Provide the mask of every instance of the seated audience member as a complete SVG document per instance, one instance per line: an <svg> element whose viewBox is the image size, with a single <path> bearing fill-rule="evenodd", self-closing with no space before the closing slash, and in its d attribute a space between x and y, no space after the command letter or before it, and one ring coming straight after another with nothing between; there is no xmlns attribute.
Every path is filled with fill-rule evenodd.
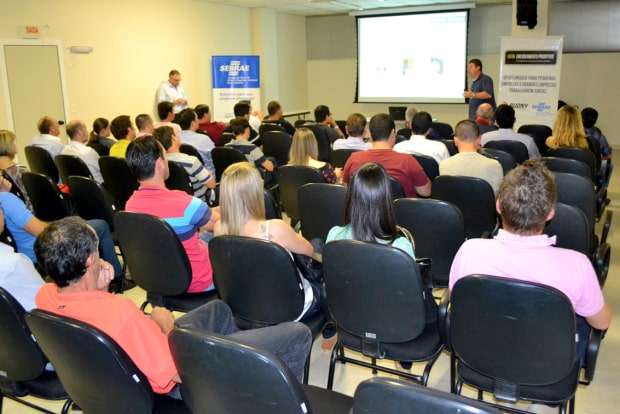
<svg viewBox="0 0 620 414"><path fill-rule="evenodd" d="M271 241L282 246L290 252L309 256L313 256L314 250L310 242L294 231L289 225L280 219L266 220L263 190L263 182L259 173L250 163L236 163L227 168L224 173L220 185L220 204L221 220L215 224L215 235L232 235L250 237ZM306 319L320 311L320 284L311 282L302 277L305 296L303 311L296 320Z"/></svg>
<svg viewBox="0 0 620 414"><path fill-rule="evenodd" d="M230 121L230 131L234 134L235 138L225 145L235 149L242 153L250 163L252 163L257 167L262 168L268 172L274 172L275 166L273 162L265 157L261 149L255 145L249 142L250 136L252 130L246 118L240 117L242 118L236 118Z"/></svg>
<svg viewBox="0 0 620 414"><path fill-rule="evenodd" d="M158 128L162 126L167 126L172 127L175 133L180 140L181 138L181 128L178 123L173 122L176 117L174 110L174 103L163 101L165 102L160 102L157 106L157 110L160 121L153 125L154 129Z"/></svg>
<svg viewBox="0 0 620 414"><path fill-rule="evenodd" d="M242 100L238 102L245 105L248 105L249 109L248 113L249 113L248 121L253 131L257 133L259 132L260 126L264 117L260 110L253 110L251 100Z"/></svg>
<svg viewBox="0 0 620 414"><path fill-rule="evenodd" d="M204 200L208 189L213 189L216 185L215 177L203 165L196 157L189 155L180 152L180 143L174 135L172 128L165 126L156 129L153 135L162 145L166 151L166 156L167 160L177 163L185 169L190 179L191 184L194 191L194 196Z"/></svg>
<svg viewBox="0 0 620 414"><path fill-rule="evenodd" d="M107 334L127 355L146 377L154 392L158 394L167 394L180 399L180 394L175 387L181 381L174 363L168 343L168 334L177 326L225 335L247 344L274 352L300 377L311 343L311 335L308 328L298 323L288 323L266 328L239 332L230 309L224 302L217 300L204 305L186 314L177 320L169 310L155 306L149 315L144 314L128 297L108 293L108 286L112 277L110 265L98 257L97 250L97 237L90 227L78 217L68 217L52 224L37 238L36 251L42 265L53 281L42 286L36 297L36 305L40 309L87 323ZM61 250L68 254L60 254Z"/></svg>
<svg viewBox="0 0 620 414"><path fill-rule="evenodd" d="M360 150L368 150L372 145L370 142L366 142L365 139L368 135L367 130L367 122L365 117L361 114L357 113L353 113L347 118L346 125L346 129L348 136L347 138L340 138L334 141L333 146L333 150L345 149Z"/></svg>
<svg viewBox="0 0 620 414"><path fill-rule="evenodd" d="M450 156L446 145L439 141L434 141L427 138L432 126L432 118L428 112L418 112L414 117L411 123L412 134L409 140L400 142L394 146L394 151L406 154L418 154L431 157L439 163Z"/></svg>
<svg viewBox="0 0 620 414"><path fill-rule="evenodd" d="M182 131L181 139L182 143L190 145L197 149L201 156L204 163L205 167L211 171L215 171L212 159L211 151L215 146L209 137L195 131L197 131L199 125L196 113L191 108L187 108L179 113L179 120Z"/></svg>
<svg viewBox="0 0 620 414"><path fill-rule="evenodd" d="M78 157L85 163L94 179L100 185L103 181L98 162L99 158L98 153L92 148L86 145L89 135L86 125L81 121L70 121L66 127L66 132L70 139L69 143L61 152L62 155L70 155Z"/></svg>
<svg viewBox="0 0 620 414"><path fill-rule="evenodd" d="M605 160L611 159L612 154L612 150L605 136L598 127L595 126L599 115L596 109L589 107L582 109L581 113L583 124L585 130L586 136L598 142L601 150L601 158Z"/></svg>
<svg viewBox="0 0 620 414"><path fill-rule="evenodd" d="M315 108L314 113L316 123L322 125L326 131L331 144L340 138L344 138L344 135L334 120L330 110L326 105L320 105Z"/></svg>
<svg viewBox="0 0 620 414"><path fill-rule="evenodd" d="M494 239L470 239L461 246L452 264L449 281L450 290L460 278L476 274L496 276L538 283L550 286L563 292L572 302L577 317L578 345L578 357L583 357L591 326L597 329L608 329L612 318L611 310L605 303L595 271L588 257L576 251L555 247L556 239L543 234L545 223L553 218L555 212L556 190L553 176L540 161L527 161L512 171L503 179L496 202L497 211L501 216L503 227Z"/></svg>
<svg viewBox="0 0 620 414"><path fill-rule="evenodd" d="M475 121L479 128L481 135L482 135L488 132L497 130L498 128L494 125L495 121L495 112L492 105L488 103L482 103L478 108L476 112L476 119Z"/></svg>
<svg viewBox="0 0 620 414"><path fill-rule="evenodd" d="M22 253L34 263L36 263L36 257L33 249L36 238L49 224L38 219L30 212L19 198L7 191L2 178L0 178L0 209L3 213L5 226L10 230L17 247L17 252ZM99 248L102 256L107 261L113 264L116 277L122 276L122 267L119 262L114 247L114 242L108 224L102 220L95 219L88 222L97 232L100 242Z"/></svg>
<svg viewBox="0 0 620 414"><path fill-rule="evenodd" d="M201 104L197 106L196 105L195 110L199 124L197 132L202 133L207 135L215 145L218 145L221 137L226 127L226 124L221 122L212 121L211 116L210 109L208 105Z"/></svg>
<svg viewBox="0 0 620 414"><path fill-rule="evenodd" d="M397 136L398 136L409 139L408 138L412 135L411 124L414 117L417 113L418 112L416 108L414 107L408 107L405 113L405 128L399 129L397 132Z"/></svg>
<svg viewBox="0 0 620 414"><path fill-rule="evenodd" d="M410 155L402 154L393 151L396 139L395 127L394 122L387 114L377 114L370 119L369 129L372 140L372 149L353 153L346 162L343 172L343 182L348 183L352 175L363 165L369 162L374 162L383 166L387 173L401 184L407 197L413 197L417 194L424 197L431 196L431 183L424 171L416 159Z"/></svg>
<svg viewBox="0 0 620 414"><path fill-rule="evenodd" d="M39 120L37 124L37 128L40 134L34 137L31 142L31 145L43 148L54 158L55 156L60 154L64 146L59 137L60 133L60 126L58 121L54 118L47 116L45 116Z"/></svg>
<svg viewBox="0 0 620 414"><path fill-rule="evenodd" d="M129 116L125 115L121 115L113 119L111 125L111 131L113 135L118 141L110 148L109 156L120 158L125 158L127 148L130 142L135 139L136 133Z"/></svg>
<svg viewBox="0 0 620 414"><path fill-rule="evenodd" d="M152 135L154 130L154 125L153 120L150 115L146 114L138 114L135 119L136 128L138 129L138 133L136 134L136 138L148 135Z"/></svg>
<svg viewBox="0 0 620 414"><path fill-rule="evenodd" d="M554 123L552 136L548 138L545 143L550 149L565 148L578 148L589 151L589 147L584 128L580 112L576 107L569 105L564 105L558 112Z"/></svg>
<svg viewBox="0 0 620 414"><path fill-rule="evenodd" d="M234 134L233 130L232 125L233 120L240 118L245 118L250 126L250 133L248 141L254 141L258 136L257 130L251 127L249 123L251 106L247 101L242 101L234 105L233 111L235 118L232 119L229 124L225 129L224 132L229 132Z"/></svg>
<svg viewBox="0 0 620 414"><path fill-rule="evenodd" d="M22 173L28 170L23 166L16 163L15 160L17 154L16 137L13 132L6 130L0 130L0 176L5 173L12 180L21 194L26 198L26 202L29 209L31 208L30 202L22 180Z"/></svg>
<svg viewBox="0 0 620 414"><path fill-rule="evenodd" d="M283 117L283 110L281 104L277 101L270 101L267 108L268 112L268 117L262 123L269 123L276 124L280 126L284 129L287 134L291 135L291 136L295 134L295 127Z"/></svg>
<svg viewBox="0 0 620 414"><path fill-rule="evenodd" d="M293 137L289 155L289 165L296 165L312 167L319 171L327 183L332 184L337 181L337 176L335 171L331 164L317 160L318 156L318 145L315 137L312 131L306 128L298 128Z"/></svg>
<svg viewBox="0 0 620 414"><path fill-rule="evenodd" d="M496 195L503 177L503 170L500 163L496 160L485 156L477 152L480 148L480 139L478 127L473 121L465 120L458 123L455 129L454 141L459 153L444 160L439 165L440 175L464 176L480 178L488 182Z"/></svg>
<svg viewBox="0 0 620 414"><path fill-rule="evenodd" d="M212 268L206 243L199 238L199 232L202 228L211 232L215 218L205 202L182 191L166 189L165 181L169 176L168 164L163 146L152 136L147 136L134 140L128 147L126 159L130 170L141 185L132 195L127 202L125 211L149 214L159 217L170 224L179 238L186 252L192 268L192 280L188 289L190 293L212 290L213 286Z"/></svg>
<svg viewBox="0 0 620 414"><path fill-rule="evenodd" d="M351 178L347 190L345 213L345 226L335 226L329 231L326 242L343 239L385 244L401 249L415 259L413 240L409 240L401 231L396 224L396 220L393 205L389 176L381 165L374 163L366 163Z"/></svg>
<svg viewBox="0 0 620 414"><path fill-rule="evenodd" d="M507 104L501 104L496 108L495 115L496 123L499 128L498 130L484 133L481 139L481 145L483 146L492 141L514 141L522 143L526 146L528 153L530 159L540 158L540 153L538 147L532 137L528 135L514 132L513 128L516 121L514 108Z"/></svg>
<svg viewBox="0 0 620 414"><path fill-rule="evenodd" d="M106 118L97 118L93 123L93 129L90 134L88 140L88 146L98 144L103 146L109 150L113 144L117 142L116 139L110 137L111 134L110 123Z"/></svg>

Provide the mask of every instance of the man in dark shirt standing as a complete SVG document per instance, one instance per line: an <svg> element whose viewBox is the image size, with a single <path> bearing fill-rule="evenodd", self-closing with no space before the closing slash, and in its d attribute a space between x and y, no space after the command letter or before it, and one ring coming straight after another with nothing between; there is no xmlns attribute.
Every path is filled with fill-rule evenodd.
<svg viewBox="0 0 620 414"><path fill-rule="evenodd" d="M482 72L482 62L478 59L470 59L468 66L468 74L473 81L470 90L466 90L462 95L469 100L469 119L475 122L476 116L476 112L479 106L484 103L490 104L495 111L496 105L494 95L493 80L488 76Z"/></svg>

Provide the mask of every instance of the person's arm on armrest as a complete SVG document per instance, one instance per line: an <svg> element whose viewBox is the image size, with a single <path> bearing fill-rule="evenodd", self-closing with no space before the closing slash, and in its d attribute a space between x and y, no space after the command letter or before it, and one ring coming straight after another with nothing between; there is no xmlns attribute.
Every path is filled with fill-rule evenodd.
<svg viewBox="0 0 620 414"><path fill-rule="evenodd" d="M608 329L611 323L612 317L612 312L610 307L605 303L600 311L593 315L585 318L589 325L595 329L604 330Z"/></svg>
<svg viewBox="0 0 620 414"><path fill-rule="evenodd" d="M417 194L424 197L428 197L431 195L431 191L432 185L430 180L428 180L426 184L422 186L416 186L415 189Z"/></svg>
<svg viewBox="0 0 620 414"><path fill-rule="evenodd" d="M270 220L269 223L271 236L273 241L281 245L291 251L291 252L308 256L312 256L314 252L313 246L302 236L294 231L288 224L281 220Z"/></svg>

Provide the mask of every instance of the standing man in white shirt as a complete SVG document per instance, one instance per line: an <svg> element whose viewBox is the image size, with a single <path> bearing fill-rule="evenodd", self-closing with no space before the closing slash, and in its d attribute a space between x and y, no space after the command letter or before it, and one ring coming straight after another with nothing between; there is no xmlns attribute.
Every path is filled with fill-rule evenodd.
<svg viewBox="0 0 620 414"><path fill-rule="evenodd" d="M60 133L60 124L56 119L49 116L44 116L37 122L37 128L40 134L34 137L31 142L31 145L43 148L50 153L53 158L63 150L64 146L59 137Z"/></svg>
<svg viewBox="0 0 620 414"><path fill-rule="evenodd" d="M432 157L438 164L443 160L449 158L449 152L445 144L441 142L428 139L427 136L430 132L432 127L432 118L428 112L417 112L411 122L412 135L409 140L398 143L394 147L394 151L409 154L417 154Z"/></svg>
<svg viewBox="0 0 620 414"><path fill-rule="evenodd" d="M81 121L73 120L66 127L66 132L70 139L69 143L61 152L62 155L70 155L78 157L85 163L94 179L100 185L103 181L98 162L99 160L99 156L93 148L87 146L88 136L89 134L86 125Z"/></svg>
<svg viewBox="0 0 620 414"><path fill-rule="evenodd" d="M513 128L516 121L514 108L507 104L500 104L495 111L495 121L499 129L495 131L487 132L482 135L481 141L481 145L484 146L489 142L496 141L515 141L523 143L527 147L529 158L532 159L536 159L541 157L538 147L531 136L514 132Z"/></svg>
<svg viewBox="0 0 620 414"><path fill-rule="evenodd" d="M367 122L365 117L359 113L353 113L347 118L346 125L346 129L348 136L347 138L340 138L334 141L333 146L333 150L345 149L358 150L368 150L372 145L370 142L365 142L365 138L369 137L369 133L367 129Z"/></svg>
<svg viewBox="0 0 620 414"><path fill-rule="evenodd" d="M177 70L171 70L169 73L169 77L167 81L163 82L160 86L158 94L158 103L165 102L172 102L174 106L174 113L178 113L182 110L188 107L188 97L182 85L180 85L181 79L181 73Z"/></svg>

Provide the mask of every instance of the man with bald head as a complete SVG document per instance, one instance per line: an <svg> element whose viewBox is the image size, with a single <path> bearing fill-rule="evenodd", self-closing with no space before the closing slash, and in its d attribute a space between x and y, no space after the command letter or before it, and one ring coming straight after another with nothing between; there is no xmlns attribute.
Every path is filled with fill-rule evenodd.
<svg viewBox="0 0 620 414"><path fill-rule="evenodd" d="M58 120L49 116L44 116L37 122L37 128L40 134L34 137L31 142L31 145L42 148L49 152L52 158L59 154L63 150L64 146L59 137L60 133L60 126Z"/></svg>
<svg viewBox="0 0 620 414"><path fill-rule="evenodd" d="M94 179L100 185L103 181L98 162L99 156L94 149L86 145L89 133L84 122L77 120L72 120L66 127L66 132L70 139L69 143L61 152L62 155L70 155L78 157L85 163Z"/></svg>
<svg viewBox="0 0 620 414"><path fill-rule="evenodd" d="M493 107L488 103L482 103L478 108L476 112L476 119L475 121L479 128L481 135L487 132L494 131L498 128L494 125L495 121L495 115Z"/></svg>

